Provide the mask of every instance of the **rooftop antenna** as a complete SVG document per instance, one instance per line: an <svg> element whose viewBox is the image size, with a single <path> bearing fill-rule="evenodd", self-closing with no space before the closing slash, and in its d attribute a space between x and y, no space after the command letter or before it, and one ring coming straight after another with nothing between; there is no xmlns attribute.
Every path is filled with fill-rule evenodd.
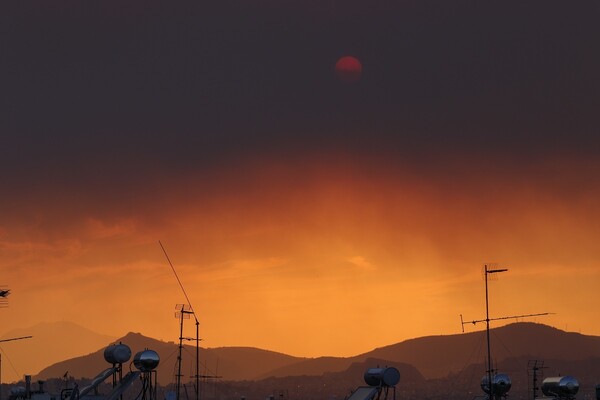
<svg viewBox="0 0 600 400"><path fill-rule="evenodd" d="M3 287L1 287L0 290L0 308L4 308L8 307L8 300L7 298L10 293L10 289L7 289Z"/></svg>
<svg viewBox="0 0 600 400"><path fill-rule="evenodd" d="M178 358L177 357L178 365L178 370L176 380L177 393L179 396L179 389L181 385L181 379L182 375L181 371L183 339L190 340L190 338L183 338L183 325L184 319L190 319L190 315L194 313L193 312L190 305L186 304L177 304L175 307L176 310L175 317L180 319L180 328ZM187 389L184 384L184 388L186 392L186 399L187 397ZM179 399L179 397L176 398Z"/></svg>
<svg viewBox="0 0 600 400"><path fill-rule="evenodd" d="M544 361L538 360L529 360L528 365L528 374L531 370L532 379L531 383L533 384L531 388L532 392L532 400L536 400L538 397L538 391L540 388L538 384L538 380L540 379L540 375L543 379L543 369L545 369L544 365Z"/></svg>
<svg viewBox="0 0 600 400"><path fill-rule="evenodd" d="M489 318L489 305L488 284L488 280L496 274L508 271L506 268L498 268L497 264L484 264L483 272L485 281L485 283L486 318L481 320L465 321L464 322L462 314L460 316L462 330L464 334L464 325L468 323L476 324L480 322L486 322L487 356L487 384L489 399L494 400L496 391L499 397L506 393L510 388L510 382L507 376L502 378L508 381L506 381L497 385L492 380L492 365L491 356L490 333L490 321L497 320L546 315L551 313L543 313L522 315L493 318ZM495 386L505 385L504 390ZM482 381L482 387L486 393L487 392L484 387L484 383Z"/></svg>
<svg viewBox="0 0 600 400"><path fill-rule="evenodd" d="M179 310L175 315L180 318L180 332L179 343L178 370L176 380L176 400L180 400L181 372L181 362L183 343L182 345L183 338L183 319L189 319L191 314L194 316L196 327L196 374L195 372L196 385L195 390L196 400L199 400L199 380L200 376L199 371L199 322L183 285L162 243L159 240L159 244L175 276L184 295L187 301L187 304L177 304L175 309Z"/></svg>
<svg viewBox="0 0 600 400"><path fill-rule="evenodd" d="M22 336L24 337L19 337L4 339L0 339L0 342L16 341L17 340L29 339L33 337L34 336ZM2 361L1 352L0 354L0 387L2 383ZM1 400L1 390L0 392L0 400Z"/></svg>
<svg viewBox="0 0 600 400"><path fill-rule="evenodd" d="M490 340L489 321L490 323L489 314L488 286L488 275L498 273L506 272L509 269L488 269L488 264L484 265L485 281L486 308L486 329L487 347L488 369L488 380L490 391L490 399L493 400L494 398L494 390L492 381L491 377L492 373L491 366L491 357Z"/></svg>
<svg viewBox="0 0 600 400"><path fill-rule="evenodd" d="M8 308L8 300L7 298L10 294L10 290L3 285L0 289L0 308ZM4 339L0 339L0 342L4 342L20 340L32 338L34 336L22 336L24 337L19 337ZM0 354L0 387L2 382L2 362L1 351ZM1 400L2 396L0 390L0 400Z"/></svg>

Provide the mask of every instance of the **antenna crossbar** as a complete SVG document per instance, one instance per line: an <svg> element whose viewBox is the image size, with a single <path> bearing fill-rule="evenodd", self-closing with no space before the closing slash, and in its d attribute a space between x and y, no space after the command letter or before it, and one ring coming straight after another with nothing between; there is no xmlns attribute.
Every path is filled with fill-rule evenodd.
<svg viewBox="0 0 600 400"><path fill-rule="evenodd" d="M524 314L522 315L508 316L493 318L489 318L489 321L500 320L513 319L529 317L540 316L550 315L554 315L556 313L551 313L547 312L545 313ZM485 319L468 321L464 321L463 318L462 313L460 316L461 319L462 331L464 334L464 325L469 324L469 323L475 325L475 324L488 321L488 320Z"/></svg>
<svg viewBox="0 0 600 400"><path fill-rule="evenodd" d="M542 313L528 314L490 318L489 313L488 282L490 276L495 276L495 274L509 271L505 268L489 268L497 266L493 264L485 264L483 271L485 279L485 302L486 318L484 319L468 321L464 321L462 314L460 315L462 332L464 333L464 325L468 323L476 324L482 322L486 322L487 350L487 384L488 389L484 388L482 382L482 388L489 396L486 398L490 400L501 398L503 393L495 394L495 385L492 380L492 365L490 339L490 321L511 319L527 317L548 315L552 313Z"/></svg>
<svg viewBox="0 0 600 400"><path fill-rule="evenodd" d="M20 337L5 339L1 339L0 342L5 342L17 340L28 339L34 337L32 336L23 336L25 337Z"/></svg>

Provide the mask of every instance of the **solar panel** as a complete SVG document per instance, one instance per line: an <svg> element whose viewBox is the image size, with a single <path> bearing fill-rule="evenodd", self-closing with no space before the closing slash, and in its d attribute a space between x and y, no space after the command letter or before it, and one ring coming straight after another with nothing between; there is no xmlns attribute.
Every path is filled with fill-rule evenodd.
<svg viewBox="0 0 600 400"><path fill-rule="evenodd" d="M378 393L378 388L372 387L359 387L354 391L348 399L349 400L373 400L374 398Z"/></svg>

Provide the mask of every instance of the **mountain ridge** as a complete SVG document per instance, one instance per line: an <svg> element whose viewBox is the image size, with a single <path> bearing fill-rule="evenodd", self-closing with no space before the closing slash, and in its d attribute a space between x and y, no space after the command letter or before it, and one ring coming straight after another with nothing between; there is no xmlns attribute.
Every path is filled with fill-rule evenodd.
<svg viewBox="0 0 600 400"><path fill-rule="evenodd" d="M297 361L299 358L268 350L264 350L250 347L218 348L201 348L202 375L218 375L231 376L238 380L253 380L257 374L265 373L268 368L276 368ZM147 337L140 333L130 332L123 337L113 342L126 344L130 347L133 355L145 349L152 349L160 355L161 361L157 369L159 383L166 384L170 382L170 377L175 375L174 367L177 356L178 346L173 342L167 342ZM44 380L59 376L65 371L77 371L70 374L75 378L92 378L107 365L103 355L104 347L94 353L59 362L49 366L42 370L35 378ZM195 347L188 345L184 345L182 355L182 373L185 377L193 375L192 366L195 355ZM261 362L256 364L253 360L260 358ZM211 369L211 365L216 367Z"/></svg>
<svg viewBox="0 0 600 400"><path fill-rule="evenodd" d="M338 358L323 363L317 359L309 359L297 364L272 371L273 376L302 375L309 371L331 372L344 370L349 361L358 361L370 357L405 362L414 366L427 378L442 378L453 372L458 372L471 363L476 362L473 358L474 351L479 348L480 359L484 359L483 349L485 341L485 330L460 334L436 335L410 339L390 345L377 348L368 352L344 359ZM503 361L516 353L534 358L546 358L563 359L569 361L600 355L600 337L564 331L542 324L530 322L517 322L490 330L492 345L492 355L496 361ZM511 343L512 350L499 346L499 343Z"/></svg>
<svg viewBox="0 0 600 400"><path fill-rule="evenodd" d="M387 360L391 363L400 363L412 366L427 379L439 379L459 372L469 365L483 363L484 354L485 330L461 334L427 336L406 340L351 357L330 357L304 358L251 347L231 347L201 348L200 356L204 375L222 376L224 380L238 381L299 376L318 376L346 371L353 363L361 363L368 359ZM514 357L560 360L559 362L572 362L600 356L600 337L565 331L538 323L518 322L490 330L494 361L499 363ZM130 345L133 354L145 348L150 348L158 352L161 357L161 364L158 368L159 382L169 383L168 369L170 368L173 376L177 347L176 343L160 341L131 332L117 341ZM105 366L102 349L94 353L51 365L40 372L35 379L46 379L61 375L65 370L78 371L79 377L92 377ZM195 348L185 344L181 362L186 370L183 375L194 375L191 369L192 361L195 356ZM510 343L512 350L507 348L506 343Z"/></svg>
<svg viewBox="0 0 600 400"><path fill-rule="evenodd" d="M12 329L2 333L1 339L19 337L32 336L32 338L17 342L3 344L3 353L10 362L11 368L3 368L3 381L19 380L23 377L17 372L24 371L28 374L36 374L51 364L95 351L116 339L115 337L98 333L72 322L64 321L42 322L29 327Z"/></svg>

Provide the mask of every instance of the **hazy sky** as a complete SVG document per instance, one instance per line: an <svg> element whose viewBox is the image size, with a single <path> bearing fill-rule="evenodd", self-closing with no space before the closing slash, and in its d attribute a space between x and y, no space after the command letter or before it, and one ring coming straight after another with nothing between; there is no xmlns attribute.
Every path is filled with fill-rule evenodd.
<svg viewBox="0 0 600 400"><path fill-rule="evenodd" d="M600 4L596 1L417 1L288 1L220 0L215 2L99 1L41 1L3 3L0 7L0 285L12 289L8 308L0 309L0 333L46 321L68 320L113 337L133 331L164 340L176 340L179 333L173 307L186 301L157 241L163 242L199 316L204 346L254 346L300 356L353 355L413 337L460 332L459 313L472 320L485 317L482 264L493 261L511 270L490 286L492 317L543 312L557 313L535 321L599 336L600 179L600 72ZM335 62L345 54L359 58L363 67L361 80L352 84L340 82L334 75Z"/></svg>

